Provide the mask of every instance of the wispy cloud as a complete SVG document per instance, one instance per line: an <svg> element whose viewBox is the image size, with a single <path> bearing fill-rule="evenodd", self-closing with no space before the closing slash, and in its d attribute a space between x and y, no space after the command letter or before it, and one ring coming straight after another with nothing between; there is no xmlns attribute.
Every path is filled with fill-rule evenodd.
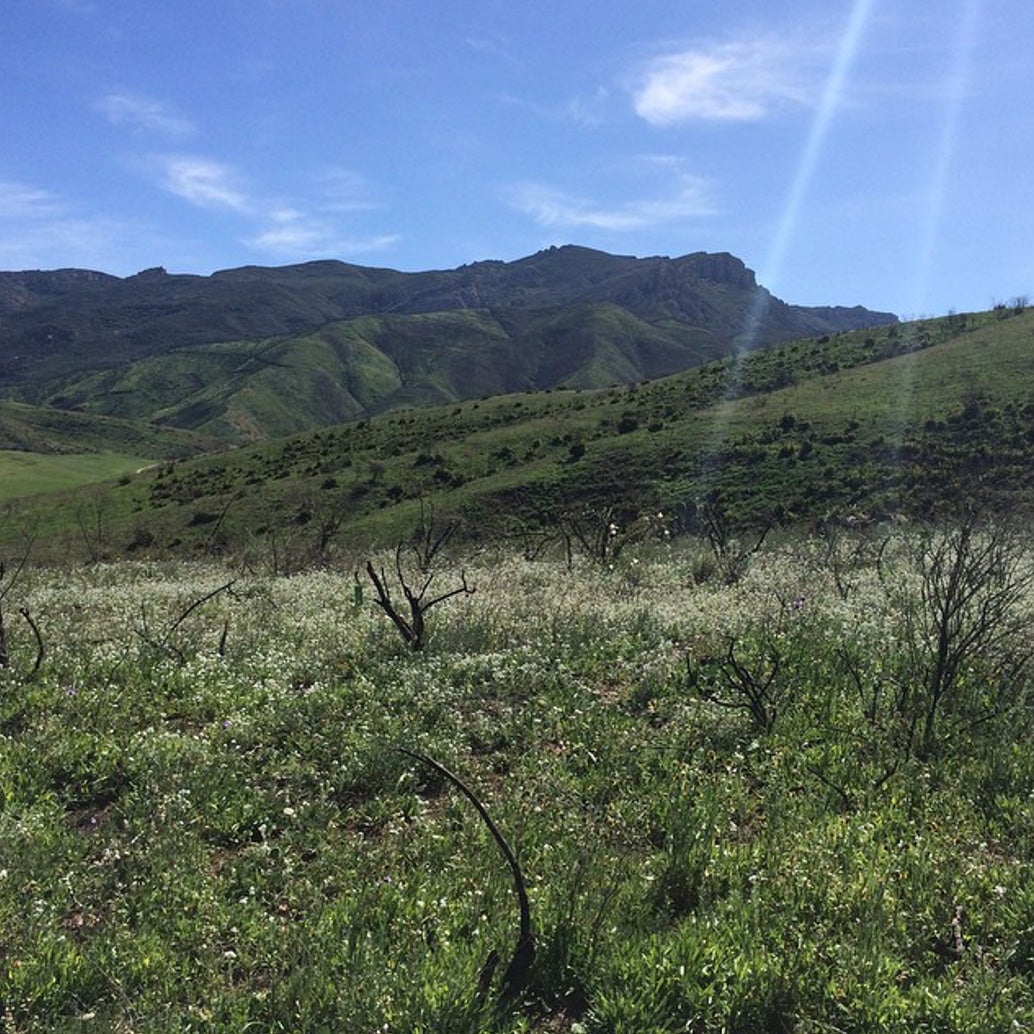
<svg viewBox="0 0 1034 1034"><path fill-rule="evenodd" d="M566 119L581 125L592 126L601 124L604 120L604 116L610 93L605 87L600 86L590 94L576 96L561 108L561 113Z"/></svg>
<svg viewBox="0 0 1034 1034"><path fill-rule="evenodd" d="M335 166L324 169L316 174L313 179L320 196L319 206L322 211L337 213L367 211L381 207L374 198L370 185L364 177L349 169Z"/></svg>
<svg viewBox="0 0 1034 1034"><path fill-rule="evenodd" d="M357 234L342 224L350 221L343 217L380 208L366 179L348 168L328 167L315 173L309 178L316 191L305 199L286 200L250 199L249 204L260 230L245 240L248 245L280 258L289 259L347 255L383 250L395 244L399 238L394 234Z"/></svg>
<svg viewBox="0 0 1034 1034"><path fill-rule="evenodd" d="M161 185L168 191L199 207L248 212L253 207L241 184L241 179L231 167L223 163L202 156L168 155L158 158L162 171Z"/></svg>
<svg viewBox="0 0 1034 1034"><path fill-rule="evenodd" d="M167 105L157 100L132 93L118 92L106 94L95 106L113 125L125 125L176 138L182 138L192 135L196 130L194 123L178 114Z"/></svg>
<svg viewBox="0 0 1034 1034"><path fill-rule="evenodd" d="M140 224L88 212L78 205L48 190L20 182L0 181L0 269L44 269L77 266L109 271L123 267L129 254L154 253L159 244L149 227Z"/></svg>
<svg viewBox="0 0 1034 1034"><path fill-rule="evenodd" d="M701 179L681 173L677 189L666 196L644 199L635 199L611 205L604 205L590 199L575 196L540 183L526 182L513 187L508 194L508 201L514 208L527 213L541 226L574 228L587 227L610 231L629 231L685 219L714 215L717 210L711 198L708 184Z"/></svg>
<svg viewBox="0 0 1034 1034"><path fill-rule="evenodd" d="M693 120L716 121L757 121L781 106L810 104L814 97L814 87L805 71L810 49L774 37L762 36L753 38L696 46L656 56L646 63L632 81L631 92L636 113L651 124L662 126Z"/></svg>
<svg viewBox="0 0 1034 1034"><path fill-rule="evenodd" d="M249 245L279 257L303 257L344 255L383 250L397 242L397 235L372 235L368 237L354 237L342 234L335 224L292 208L282 208L269 213L266 228L246 241Z"/></svg>
<svg viewBox="0 0 1034 1034"><path fill-rule="evenodd" d="M476 37L468 37L465 42L468 47L476 53L500 60L513 65L519 65L520 61L515 55L513 46L509 38L499 33L490 33L489 35Z"/></svg>
<svg viewBox="0 0 1034 1034"><path fill-rule="evenodd" d="M545 104L529 100L507 93L500 95L500 101L504 104L530 112L539 118L555 122L565 122L585 126L594 126L605 122L606 109L610 99L610 92L606 87L600 86L590 93L576 95L568 101L555 104Z"/></svg>
<svg viewBox="0 0 1034 1034"><path fill-rule="evenodd" d="M163 188L187 202L219 216L234 216L241 243L273 259L288 261L357 255L389 249L400 239L396 234L361 232L342 214L377 207L369 201L367 184L360 178L337 168L315 178L320 188L314 196L296 203L277 200L245 189L242 177L228 165L204 157L180 155L155 159L149 170ZM196 247L197 242L175 241L144 221L126 220L87 210L83 205L29 183L0 180L0 268L18 269L80 266L124 274L160 260L168 264L171 246L180 251Z"/></svg>
<svg viewBox="0 0 1034 1034"><path fill-rule="evenodd" d="M124 266L127 254L148 251L154 254L159 242L152 240L148 246L141 246L142 228L119 220L90 216L84 217L61 217L37 221L0 234L0 269L44 269L81 267L110 272Z"/></svg>
<svg viewBox="0 0 1034 1034"><path fill-rule="evenodd" d="M59 211L62 207L60 200L53 194L48 191L21 183L9 181L0 181L0 218L11 219L31 218L52 215Z"/></svg>

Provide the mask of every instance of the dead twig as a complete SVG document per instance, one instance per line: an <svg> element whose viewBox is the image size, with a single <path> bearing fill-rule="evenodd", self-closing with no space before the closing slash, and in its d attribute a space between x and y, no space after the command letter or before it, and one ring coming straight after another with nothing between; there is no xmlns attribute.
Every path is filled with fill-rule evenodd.
<svg viewBox="0 0 1034 1034"><path fill-rule="evenodd" d="M520 913L518 938L513 955L504 973L500 991L500 1000L513 1000L526 986L534 956L534 938L531 920L530 903L524 877L513 851L478 797L461 779L444 766L429 756L399 746L400 752L431 767L459 789L475 807L505 858L512 874ZM479 976L479 994L483 995L491 984L500 957L493 950Z"/></svg>
<svg viewBox="0 0 1034 1034"><path fill-rule="evenodd" d="M45 653L45 649L43 639L39 629L28 608L24 606L18 609L21 615L29 625L33 632L37 643L37 653L30 677L35 675L39 670L42 664Z"/></svg>
<svg viewBox="0 0 1034 1034"><path fill-rule="evenodd" d="M220 594L225 592L235 597L232 588L237 579L231 579L230 581L192 601L169 626L159 640L151 636L148 626L146 611L141 606L143 627L135 630L138 636L156 651L170 654L181 664L187 662L184 653L172 641L173 634L194 611ZM223 656L229 626L224 622L219 644L219 655Z"/></svg>

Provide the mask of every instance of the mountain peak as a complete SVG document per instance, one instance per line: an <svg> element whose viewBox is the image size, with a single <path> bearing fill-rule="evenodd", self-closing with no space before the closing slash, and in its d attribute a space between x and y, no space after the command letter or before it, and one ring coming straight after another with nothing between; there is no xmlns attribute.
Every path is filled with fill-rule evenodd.
<svg viewBox="0 0 1034 1034"><path fill-rule="evenodd" d="M741 259L727 252L716 253L696 252L671 260L673 265L695 277L719 283L731 284L735 286L750 289L757 287L755 273L746 266Z"/></svg>

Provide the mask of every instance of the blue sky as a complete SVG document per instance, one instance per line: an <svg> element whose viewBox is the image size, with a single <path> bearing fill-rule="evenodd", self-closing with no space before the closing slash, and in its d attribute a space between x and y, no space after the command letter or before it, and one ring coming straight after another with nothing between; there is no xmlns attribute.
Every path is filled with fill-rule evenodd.
<svg viewBox="0 0 1034 1034"><path fill-rule="evenodd" d="M639 256L726 250L742 258L777 296L798 304L860 304L909 316L981 309L1034 291L1034 8L1030 0L738 0L174 0L2 0L0 27L0 269L84 267L125 275L153 265L195 274L246 264L275 265L326 257L409 270L452 267L484 258L515 259L553 244L572 243Z"/></svg>

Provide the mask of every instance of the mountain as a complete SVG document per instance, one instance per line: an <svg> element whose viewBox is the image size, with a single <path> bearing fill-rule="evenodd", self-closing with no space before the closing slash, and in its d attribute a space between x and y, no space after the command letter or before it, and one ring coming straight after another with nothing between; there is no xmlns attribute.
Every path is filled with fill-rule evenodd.
<svg viewBox="0 0 1034 1034"><path fill-rule="evenodd" d="M249 266L204 276L170 274L158 267L124 278L83 270L0 272L0 396L25 404L153 423L214 436L230 444L279 436L398 408L564 386L589 388L648 380L700 365L737 349L754 349L783 341L896 322L895 316L859 308L789 306L759 286L742 261L728 254L693 253L679 258L619 256L567 245L511 262L483 261L450 270L411 273L326 261L274 268Z"/></svg>

